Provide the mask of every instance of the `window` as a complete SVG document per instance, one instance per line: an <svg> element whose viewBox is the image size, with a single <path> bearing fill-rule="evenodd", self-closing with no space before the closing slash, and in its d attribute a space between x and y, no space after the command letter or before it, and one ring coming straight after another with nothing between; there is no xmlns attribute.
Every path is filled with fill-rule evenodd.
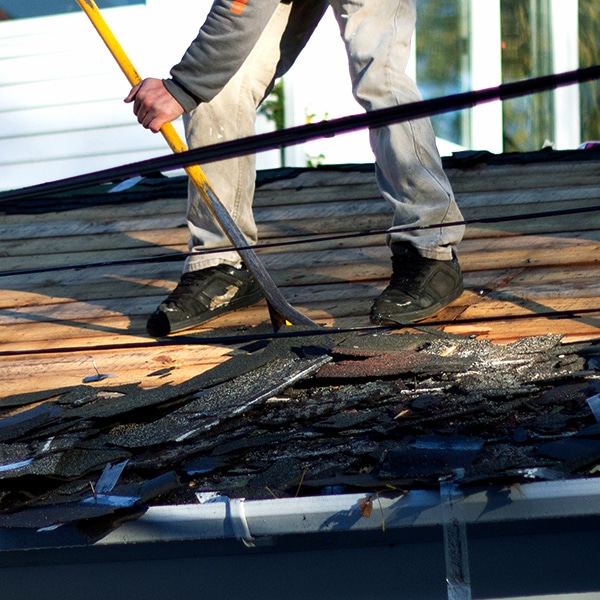
<svg viewBox="0 0 600 600"><path fill-rule="evenodd" d="M553 73L552 48L552 31L550 23L550 0L502 0L502 73L503 82L509 82ZM546 143L554 141L554 108L552 91L530 95L504 102L503 106L504 124L504 152L522 152L540 150Z"/></svg>
<svg viewBox="0 0 600 600"><path fill-rule="evenodd" d="M597 0L580 0L579 9L579 56L581 68L600 64L600 15L597 4ZM594 140L600 140L600 85L598 81L582 84L580 88L581 100L581 139L585 141Z"/></svg>
<svg viewBox="0 0 600 600"><path fill-rule="evenodd" d="M417 68L417 81L424 98L440 97L465 91L469 86L467 31L468 17L468 3L464 0L422 0L417 3L418 11L418 20L416 40ZM466 112L458 111L433 117L432 122L437 136L455 143L469 145Z"/></svg>
<svg viewBox="0 0 600 600"><path fill-rule="evenodd" d="M81 10L74 0L0 0L0 20L8 20L60 14L71 12L75 12ZM145 4L145 0L97 0L97 5L101 8L107 8L121 6L140 4Z"/></svg>

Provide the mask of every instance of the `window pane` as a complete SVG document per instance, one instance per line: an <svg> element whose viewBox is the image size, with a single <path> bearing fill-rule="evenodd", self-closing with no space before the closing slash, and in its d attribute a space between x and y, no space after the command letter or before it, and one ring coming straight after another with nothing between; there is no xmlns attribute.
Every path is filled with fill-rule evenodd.
<svg viewBox="0 0 600 600"><path fill-rule="evenodd" d="M548 0L502 0L502 60L503 82L509 82L553 73L552 56L552 47L549 4ZM503 103L504 133L504 152L522 152L538 150L553 139L553 92L545 92L514 99Z"/></svg>
<svg viewBox="0 0 600 600"><path fill-rule="evenodd" d="M579 26L580 30L579 45L579 55L581 67L600 65L600 11L598 11L597 0L580 0L579 11ZM580 85L581 103L581 115L582 121L581 140L600 140L600 84L598 80Z"/></svg>
<svg viewBox="0 0 600 600"><path fill-rule="evenodd" d="M466 47L464 29L466 18L463 0L421 0L417 3L418 17L416 41L417 67L417 81L424 98L440 97L464 91L463 81L468 80ZM464 112L459 111L433 117L432 122L437 136L455 143L468 145L468 133L463 130Z"/></svg>
<svg viewBox="0 0 600 600"><path fill-rule="evenodd" d="M74 0L0 0L0 20L5 20L34 17L74 12L81 10ZM145 4L145 0L97 0L97 4L99 8L106 8L120 6L139 4Z"/></svg>

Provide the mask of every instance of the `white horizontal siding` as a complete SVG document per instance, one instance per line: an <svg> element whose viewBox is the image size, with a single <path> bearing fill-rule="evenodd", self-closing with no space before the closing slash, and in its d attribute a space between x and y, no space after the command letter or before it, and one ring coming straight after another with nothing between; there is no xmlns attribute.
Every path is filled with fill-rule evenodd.
<svg viewBox="0 0 600 600"><path fill-rule="evenodd" d="M5 166L15 165L21 162L42 164L47 160L100 157L107 154L118 154L142 152L147 152L153 141L148 139L151 134L134 124L130 125L60 132L38 135L31 135L14 138L13 151L9 154L3 155L0 159L0 166ZM165 153L164 144L157 146Z"/></svg>
<svg viewBox="0 0 600 600"><path fill-rule="evenodd" d="M122 103L130 85L82 11L58 16L0 22L0 190L13 189L168 154L168 148L160 135L154 135L137 126L131 107ZM171 66L178 61L197 32L211 4L211 0L147 0L146 4L103 10L105 19L142 76L166 77ZM290 74L288 92L296 97L288 113L288 126L304 123L309 112L320 118L331 118L360 111L351 96L345 56L338 39L335 52L328 42L339 37L333 17L329 15ZM324 162L372 161L366 131L354 134L292 147L288 153L288 164L305 166L307 155L325 154ZM258 168L279 166L278 150L258 155ZM264 131L270 126L261 118L257 130ZM174 124L182 135L181 121ZM316 82L315 71L322 75Z"/></svg>
<svg viewBox="0 0 600 600"><path fill-rule="evenodd" d="M20 136L35 135L43 135L59 131L62 124L66 130L83 131L103 126L120 126L131 124L132 120L131 109L113 98L99 101L91 101L87 99L78 102L71 98L67 98L63 104L51 106L37 106L8 109L0 112L0 136L7 139ZM68 122L64 117L68 112ZM12 94L17 91L11 90Z"/></svg>
<svg viewBox="0 0 600 600"><path fill-rule="evenodd" d="M161 136L152 134L137 125L130 106L123 103L129 84L85 15L81 12L33 19L0 22L0 189L12 189L167 154L169 150ZM193 11L189 0L152 0L149 4L106 10L102 13L141 75L167 76L169 67L177 61L201 24L202 12L208 9L208 1ZM183 17L192 12L187 28ZM181 132L181 123L175 125Z"/></svg>
<svg viewBox="0 0 600 600"><path fill-rule="evenodd" d="M17 189L24 186L51 181L78 174L101 170L152 158L158 153L149 151L142 154L138 152L121 154L94 156L90 157L85 155L69 159L60 158L53 160L43 160L43 170L40 170L40 162L22 162L9 167L10 177L8 189Z"/></svg>

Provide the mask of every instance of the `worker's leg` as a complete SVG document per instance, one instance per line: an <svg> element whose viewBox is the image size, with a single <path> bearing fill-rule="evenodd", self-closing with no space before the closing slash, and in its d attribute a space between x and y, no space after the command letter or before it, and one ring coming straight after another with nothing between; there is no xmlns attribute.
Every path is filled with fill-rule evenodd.
<svg viewBox="0 0 600 600"><path fill-rule="evenodd" d="M185 119L188 145L194 148L253 135L257 107L270 91L274 81L290 67L319 21L326 4L323 0L300 0L280 4L250 55L237 73L211 102L202 104ZM237 252L229 251L188 256L181 280L176 288L148 319L147 330L153 336L160 337L198 325L223 313L255 303L262 298L261 290L253 276L242 264ZM203 165L203 170L216 194L251 244L257 241L257 230L252 211L255 177L255 156L249 155ZM189 248L193 252L230 246L230 241L217 223L194 186L190 185L187 214L190 237Z"/></svg>
<svg viewBox="0 0 600 600"><path fill-rule="evenodd" d="M291 66L320 19L326 4L320 0L300 0L290 3L280 3L267 27L250 55L240 70L219 94L210 103L202 104L186 120L186 134L189 147L199 147L244 137L254 134L256 110L264 98L271 91L274 80L285 72ZM254 154L204 165L203 169L217 196L226 207L242 231L251 243L256 243L257 231L252 211L255 180L255 163ZM230 245L227 238L206 209L195 188L190 186L188 208L188 225L191 233L190 250L194 251ZM189 257L184 271L193 271L224 263L236 265L241 261L236 251Z"/></svg>
<svg viewBox="0 0 600 600"><path fill-rule="evenodd" d="M242 67L219 94L210 103L203 103L185 119L188 147L195 148L254 135L256 111L274 77L279 58L280 39L288 19L290 5L281 3L254 49ZM251 244L257 241L257 231L252 211L252 205L255 181L255 157L251 154L222 161L204 164L202 168L211 186ZM189 250L194 251L231 245L228 239L205 206L203 200L194 186L190 184L189 188L187 217L190 236ZM239 265L241 259L236 251L193 256L187 259L184 271L195 271L219 264Z"/></svg>
<svg viewBox="0 0 600 600"><path fill-rule="evenodd" d="M419 100L420 95L415 84L405 73L416 19L416 0L331 0L348 53L354 96L367 111L391 107ZM376 176L381 193L394 209L393 226L429 226L462 220L448 180L443 170L433 131L428 118L410 122L392 124L373 129L370 133L371 144L376 158ZM453 247L460 241L464 230L463 226L441 227L405 232L394 232L387 235L394 257L400 257L393 262L395 278L381 301L376 303L372 317L375 322L399 322L416 320L431 315L461 294L462 280L457 262L453 255ZM403 265L417 266L416 271L404 272ZM389 318L381 314L391 311Z"/></svg>

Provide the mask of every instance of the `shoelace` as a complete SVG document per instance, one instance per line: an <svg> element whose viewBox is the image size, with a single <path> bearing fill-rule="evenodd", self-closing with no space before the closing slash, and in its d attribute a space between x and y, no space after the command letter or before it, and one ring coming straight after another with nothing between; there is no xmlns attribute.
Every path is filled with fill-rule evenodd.
<svg viewBox="0 0 600 600"><path fill-rule="evenodd" d="M173 305L181 309L185 309L187 302L185 302L187 295L196 287L203 284L208 277L210 269L196 272L183 274L179 283L165 301L165 305ZM179 302L183 298L184 302Z"/></svg>

